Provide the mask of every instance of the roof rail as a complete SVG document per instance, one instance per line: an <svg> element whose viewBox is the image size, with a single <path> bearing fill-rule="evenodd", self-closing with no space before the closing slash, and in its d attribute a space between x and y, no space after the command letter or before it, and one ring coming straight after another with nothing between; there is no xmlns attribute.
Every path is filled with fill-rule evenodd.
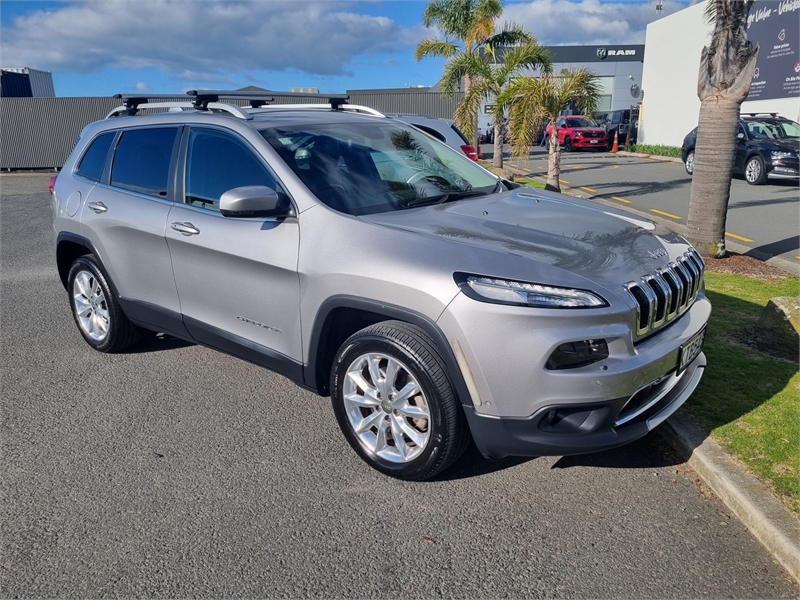
<svg viewBox="0 0 800 600"><path fill-rule="evenodd" d="M106 118L118 116L124 112L128 116L135 116L140 109L147 108L193 108L203 111L220 111L229 113L241 119L249 120L253 117L240 107L236 105L207 100L199 103L196 98L188 98L184 101L178 101L174 100L181 97L180 95L162 94L117 94L112 97L124 100L124 106L113 109ZM172 100L165 102L152 102L152 100Z"/></svg>
<svg viewBox="0 0 800 600"><path fill-rule="evenodd" d="M255 92L240 90L228 91L230 90L189 90L186 95L194 97L196 102L215 102L221 99L234 99L250 101L251 107L256 108L274 101L274 96L297 98L312 98L325 99L333 110L340 110L342 105L346 104L349 98L348 94L324 94L293 92L278 92L267 90L260 92Z"/></svg>
<svg viewBox="0 0 800 600"><path fill-rule="evenodd" d="M375 109L366 106L350 104L347 104L336 107L328 103L306 103L302 104L273 104L261 107L263 111L284 110L309 109L329 109L351 112L363 113L373 116L385 118L387 115Z"/></svg>
<svg viewBox="0 0 800 600"><path fill-rule="evenodd" d="M754 113L745 113L744 116L750 116L752 117L764 115L769 115L772 117L777 117L779 113L773 112L766 112L758 113L752 112Z"/></svg>

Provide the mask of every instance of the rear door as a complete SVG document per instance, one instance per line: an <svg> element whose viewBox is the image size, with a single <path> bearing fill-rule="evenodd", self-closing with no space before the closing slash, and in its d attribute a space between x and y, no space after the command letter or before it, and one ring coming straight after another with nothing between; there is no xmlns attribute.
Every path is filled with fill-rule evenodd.
<svg viewBox="0 0 800 600"><path fill-rule="evenodd" d="M219 199L226 190L249 185L264 185L285 194L276 178L255 149L237 133L221 128L203 126L190 128L181 151L182 175L180 182L181 196L170 211L167 237L185 325L194 339L283 372L286 362L298 364L301 360L298 264L299 228L297 219L224 217L219 210Z"/></svg>
<svg viewBox="0 0 800 600"><path fill-rule="evenodd" d="M186 335L180 321L180 309L165 232L167 219L172 203L174 171L182 126L157 126L125 129L119 131L114 141L112 159L107 162L100 180L90 192L82 208L81 219L82 234L91 242L118 292L123 309L131 319L159 327L163 331Z"/></svg>

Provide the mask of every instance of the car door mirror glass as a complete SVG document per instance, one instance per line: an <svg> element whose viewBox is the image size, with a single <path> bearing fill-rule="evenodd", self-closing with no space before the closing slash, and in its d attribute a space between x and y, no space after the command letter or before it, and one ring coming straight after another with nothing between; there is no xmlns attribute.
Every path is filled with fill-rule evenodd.
<svg viewBox="0 0 800 600"><path fill-rule="evenodd" d="M227 191L220 197L220 211L223 216L245 218L279 216L288 216L292 209L287 197L279 195L274 189L260 185L238 187Z"/></svg>

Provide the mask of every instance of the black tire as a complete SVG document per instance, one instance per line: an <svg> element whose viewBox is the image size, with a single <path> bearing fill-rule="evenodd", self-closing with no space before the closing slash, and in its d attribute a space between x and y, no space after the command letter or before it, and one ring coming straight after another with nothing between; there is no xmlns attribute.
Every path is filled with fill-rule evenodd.
<svg viewBox="0 0 800 600"><path fill-rule="evenodd" d="M67 278L72 313L79 331L87 343L99 352L110 353L120 352L134 345L140 338L140 330L131 323L120 307L116 293L96 258L90 254L77 258L71 266ZM84 284L88 282L93 290L99 293L91 299L81 291L81 284L76 284L76 280ZM101 323L100 327L96 327L93 335L92 325L86 323L95 317L95 323ZM82 306L86 311L80 316ZM101 330L105 326L105 335Z"/></svg>
<svg viewBox="0 0 800 600"><path fill-rule="evenodd" d="M429 479L447 468L461 456L469 440L468 428L463 411L451 387L444 363L433 340L421 328L398 321L387 321L360 330L347 339L337 353L332 366L330 387L333 409L342 432L353 449L370 466L385 474L399 479L419 481ZM345 388L348 370L369 355L377 355L397 361L406 370L398 371L397 377L402 377L404 372L415 379L423 395L413 401L422 404L430 412L424 430L420 429L422 435L427 435L426 442L418 447L402 439L403 449L419 452L407 460L401 459L389 460L377 454L378 447L362 441L350 419L378 417L377 426L362 433L380 439L380 427L390 435L394 431L389 424L391 412L410 427L421 421L398 415L398 410L390 411L391 403L383 402L380 407L360 407L345 403ZM399 447L391 438L383 449L391 452ZM388 363L381 361L378 368L388 369ZM362 411L354 417L355 410ZM365 389L363 398L367 397Z"/></svg>
<svg viewBox="0 0 800 600"><path fill-rule="evenodd" d="M694 149L687 151L686 159L684 164L686 172L691 176L693 175L693 167L694 163L695 153Z"/></svg>
<svg viewBox="0 0 800 600"><path fill-rule="evenodd" d="M747 159L744 172L745 178L748 183L752 185L762 185L767 179L767 175L763 159L759 155L755 155Z"/></svg>
<svg viewBox="0 0 800 600"><path fill-rule="evenodd" d="M567 152L572 152L573 150L572 141L570 137L566 136L564 140L563 147L564 151Z"/></svg>

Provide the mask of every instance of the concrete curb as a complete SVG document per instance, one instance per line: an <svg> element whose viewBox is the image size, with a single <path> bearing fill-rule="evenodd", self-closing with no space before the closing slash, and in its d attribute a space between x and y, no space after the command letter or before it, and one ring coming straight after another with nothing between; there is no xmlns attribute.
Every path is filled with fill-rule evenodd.
<svg viewBox="0 0 800 600"><path fill-rule="evenodd" d="M642 153L630 152L621 150L615 154L621 156L636 157L666 162L683 163L682 159L678 157L670 157L666 156Z"/></svg>
<svg viewBox="0 0 800 600"><path fill-rule="evenodd" d="M686 416L679 412L666 421L659 431L693 469L774 557L796 580L800 583L800 519L792 514L781 502L773 497L759 480L739 466L719 444L709 437Z"/></svg>

